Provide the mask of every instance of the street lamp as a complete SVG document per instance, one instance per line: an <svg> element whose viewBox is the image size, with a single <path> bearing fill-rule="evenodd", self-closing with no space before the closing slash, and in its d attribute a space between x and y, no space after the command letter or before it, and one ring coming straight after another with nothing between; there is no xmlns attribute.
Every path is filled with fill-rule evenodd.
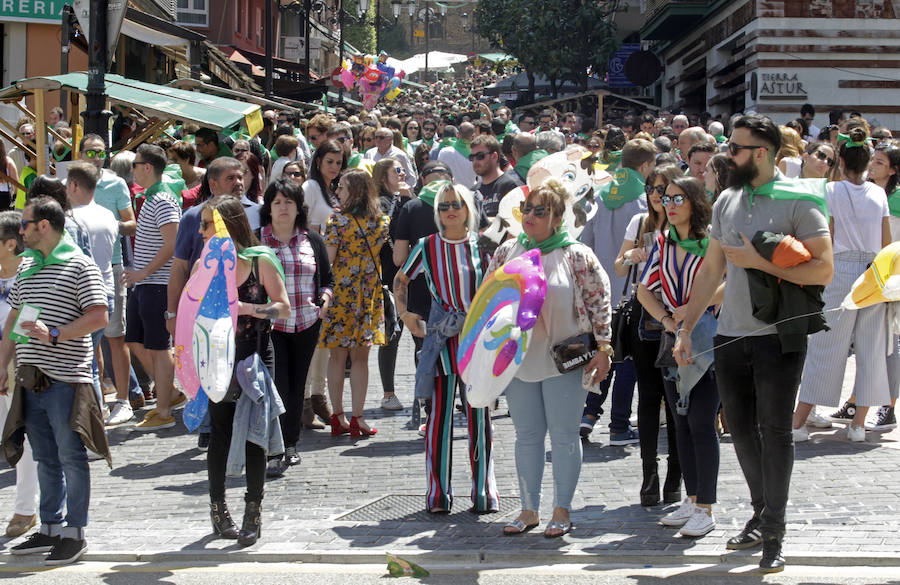
<svg viewBox="0 0 900 585"><path fill-rule="evenodd" d="M368 11L369 4L369 0L358 0L357 11L359 17L362 18Z"/></svg>
<svg viewBox="0 0 900 585"><path fill-rule="evenodd" d="M461 15L462 24L464 32L472 32L472 52L475 53L475 32L474 11L473 14L473 22L471 27L468 27L468 13L464 11Z"/></svg>
<svg viewBox="0 0 900 585"><path fill-rule="evenodd" d="M401 12L402 4L402 0L391 0L392 14L396 22L399 18Z"/></svg>
<svg viewBox="0 0 900 585"><path fill-rule="evenodd" d="M416 10L416 5L415 0L408 0L407 4L410 21L410 40L409 44L411 55L413 51L414 35L414 17Z"/></svg>

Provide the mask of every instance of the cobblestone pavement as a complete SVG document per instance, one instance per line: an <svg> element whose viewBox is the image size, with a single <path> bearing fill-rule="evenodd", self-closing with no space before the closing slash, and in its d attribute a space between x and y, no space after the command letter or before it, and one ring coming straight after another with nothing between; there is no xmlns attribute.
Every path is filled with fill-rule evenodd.
<svg viewBox="0 0 900 585"><path fill-rule="evenodd" d="M725 540L750 517L749 496L728 436L722 440L716 529L702 539L678 539L674 530L656 525L666 508L642 508L637 501L642 472L637 446L608 447L607 416L602 417L584 450L584 466L571 514L576 528L563 539L543 539L539 530L519 537L501 537L501 525L517 515L518 497L513 450L514 432L504 401L494 414L496 474L502 500L502 512L483 516L468 514L469 470L467 465L465 420L456 416L453 481L458 495L451 515L437 517L424 514L425 466L422 440L410 423L413 376L411 344L407 336L402 342L396 378L399 398L408 409L392 414L378 409L381 395L375 350L370 357L370 379L366 418L380 430L374 438L333 438L325 431L303 431L300 446L303 462L266 486L262 540L241 555L233 541L213 540L210 535L205 455L196 449L196 435L188 435L182 425L155 433L141 433L127 426L110 431L115 467L110 471L103 461L92 461L92 496L88 559L109 561L214 559L299 560L310 562L380 562L385 551L406 555L426 555L436 562L495 562L514 563L586 562L584 554L608 557L611 562L661 563L718 562L741 564L756 563L747 552L725 552ZM900 498L894 479L900 479L899 432L869 433L865 444L847 442L843 424L833 429L813 432L811 442L797 445L785 545L788 558L808 564L900 564ZM12 507L14 472L5 467L0 470L0 506L4 523ZM228 497L234 517L240 522L244 482L229 479ZM553 506L549 442L541 516L546 522ZM852 358L845 381L845 396L852 382ZM1 552L3 562L18 562ZM659 449L665 450L664 428Z"/></svg>

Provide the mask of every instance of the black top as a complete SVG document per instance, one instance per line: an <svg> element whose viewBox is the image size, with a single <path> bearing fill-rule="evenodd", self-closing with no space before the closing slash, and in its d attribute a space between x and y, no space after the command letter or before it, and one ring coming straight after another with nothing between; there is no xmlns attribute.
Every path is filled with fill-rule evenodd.
<svg viewBox="0 0 900 585"><path fill-rule="evenodd" d="M416 198L407 200L402 206L397 214L396 227L393 231L393 237L397 240L407 240L412 247L422 238L438 232L434 219L434 208L420 199ZM428 290L424 275L419 275L409 284L408 310L419 315L424 319L428 319L431 303L431 295Z"/></svg>
<svg viewBox="0 0 900 585"><path fill-rule="evenodd" d="M497 214L500 200L510 191L524 184L519 177L513 170L500 175L497 179L490 183L484 184L480 184L477 189L483 199L483 212L488 217L495 217Z"/></svg>

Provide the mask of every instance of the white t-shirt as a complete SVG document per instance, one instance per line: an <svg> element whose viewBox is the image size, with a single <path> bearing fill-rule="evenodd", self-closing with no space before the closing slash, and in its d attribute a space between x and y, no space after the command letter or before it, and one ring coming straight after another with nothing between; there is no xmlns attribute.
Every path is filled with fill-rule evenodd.
<svg viewBox="0 0 900 585"><path fill-rule="evenodd" d="M113 213L107 208L93 201L88 204L71 208L73 215L86 229L91 242L91 253L95 262L100 269L106 289L110 295L114 294L115 286L113 275L112 262L115 245L118 239L118 221Z"/></svg>
<svg viewBox="0 0 900 585"><path fill-rule="evenodd" d="M642 220L645 222L649 214L645 213L638 213L633 216L626 228L625 235L623 242L629 242L634 243L636 238L638 237L638 232L641 227ZM643 272L647 261L642 261L637 266L637 272L639 278ZM655 242L661 231L656 230L652 233L653 237L652 241ZM634 247L644 247L644 242L640 242ZM653 244L652 242L648 250L647 248L648 256Z"/></svg>
<svg viewBox="0 0 900 585"><path fill-rule="evenodd" d="M847 251L858 251L876 253L882 249L882 228L883 218L890 216L889 208L885 191L874 183L866 182L861 185L856 185L847 181L831 182L826 185L826 198L829 215L834 221L834 237L833 246L835 254Z"/></svg>
<svg viewBox="0 0 900 585"><path fill-rule="evenodd" d="M324 196L318 183L312 180L308 180L303 183L302 187L304 195L304 202L308 209L308 225L312 228L318 227L319 233L323 232L326 225L333 212L333 208L329 205Z"/></svg>

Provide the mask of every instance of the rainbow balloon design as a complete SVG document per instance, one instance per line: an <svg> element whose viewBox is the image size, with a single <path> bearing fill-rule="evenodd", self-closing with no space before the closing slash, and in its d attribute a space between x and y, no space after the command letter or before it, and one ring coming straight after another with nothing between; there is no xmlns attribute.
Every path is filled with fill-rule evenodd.
<svg viewBox="0 0 900 585"><path fill-rule="evenodd" d="M467 399L472 407L488 407L505 389L523 361L529 342L529 332L534 326L542 308L547 289L539 250L531 250L508 262L486 277L471 303L459 340L458 365L460 374L467 387Z"/></svg>
<svg viewBox="0 0 900 585"><path fill-rule="evenodd" d="M235 355L234 332L237 322L236 252L234 244L218 211L213 211L216 234L204 245L198 269L189 279L180 297L176 319L175 344L175 372L185 394L192 399L197 395L200 388L211 401L218 402L224 398L231 380Z"/></svg>

